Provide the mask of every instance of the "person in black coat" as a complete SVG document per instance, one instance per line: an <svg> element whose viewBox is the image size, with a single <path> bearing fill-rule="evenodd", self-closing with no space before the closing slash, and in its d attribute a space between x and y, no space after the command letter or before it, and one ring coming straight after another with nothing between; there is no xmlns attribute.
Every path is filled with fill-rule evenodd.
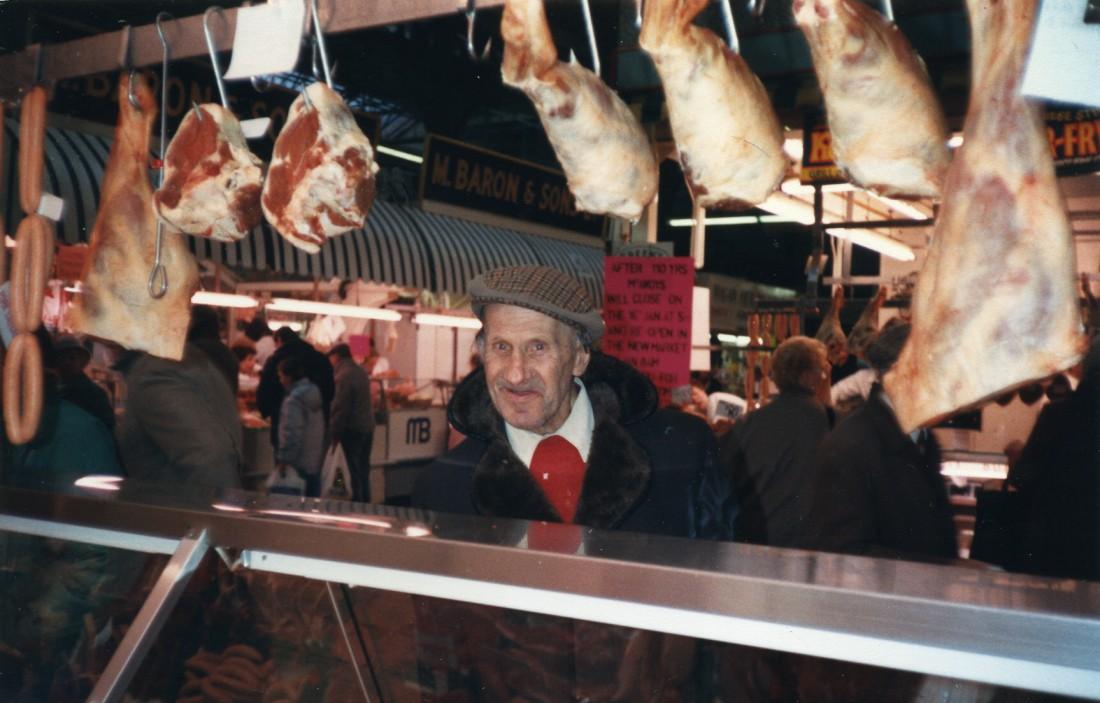
<svg viewBox="0 0 1100 703"><path fill-rule="evenodd" d="M933 436L923 429L909 435L900 430L889 399L880 384L876 383L867 402L838 424L837 428L824 439L818 451L813 502L803 546L814 549L918 560L950 560L958 557L953 517L944 481L940 474L940 450ZM885 328L868 349L868 359L880 377L894 365L911 327L904 323Z"/></svg>
<svg viewBox="0 0 1100 703"><path fill-rule="evenodd" d="M784 341L774 352L771 373L780 393L766 405L735 424L722 441L720 457L722 466L730 472L739 509L734 530L737 541L786 547L798 546L807 513L817 446L832 426L831 412L821 400L828 397L830 367L826 346L820 341L802 336L796 336Z"/></svg>
<svg viewBox="0 0 1100 703"><path fill-rule="evenodd" d="M263 417L271 419L271 442L274 447L278 447L278 431L279 415L285 393L285 389L278 378L279 364L285 359L292 357L298 358L305 370L305 376L320 389L325 424L328 424L330 407L335 391L334 375L332 366L327 357L297 335L294 331L287 327L283 327L275 332L276 350L267 360L262 369L256 396L257 408Z"/></svg>

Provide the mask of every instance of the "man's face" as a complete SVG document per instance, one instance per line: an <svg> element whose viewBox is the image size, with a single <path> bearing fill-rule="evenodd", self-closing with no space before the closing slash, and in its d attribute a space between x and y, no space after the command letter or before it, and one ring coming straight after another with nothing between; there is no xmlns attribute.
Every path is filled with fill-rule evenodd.
<svg viewBox="0 0 1100 703"><path fill-rule="evenodd" d="M492 304L485 311L482 354L488 388L493 405L506 421L514 427L546 435L557 430L570 415L575 377L584 373L591 355L577 343L575 332L567 325L539 312L511 305Z"/></svg>

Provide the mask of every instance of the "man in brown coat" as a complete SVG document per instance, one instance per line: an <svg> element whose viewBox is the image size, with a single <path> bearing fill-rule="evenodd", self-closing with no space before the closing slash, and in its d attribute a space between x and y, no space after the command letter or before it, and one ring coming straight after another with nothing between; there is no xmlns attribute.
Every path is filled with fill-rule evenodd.
<svg viewBox="0 0 1100 703"><path fill-rule="evenodd" d="M366 371L353 361L348 344L340 344L329 350L329 359L334 370L335 390L331 408L329 429L333 444L339 443L345 452L352 484L352 499L365 502L370 500L370 487L369 483L370 457L375 422L371 405L370 379Z"/></svg>

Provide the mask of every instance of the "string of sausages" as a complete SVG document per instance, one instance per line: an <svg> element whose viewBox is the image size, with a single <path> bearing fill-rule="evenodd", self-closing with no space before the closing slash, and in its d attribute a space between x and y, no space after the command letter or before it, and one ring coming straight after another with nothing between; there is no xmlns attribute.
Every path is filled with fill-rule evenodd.
<svg viewBox="0 0 1100 703"><path fill-rule="evenodd" d="M54 247L52 227L37 212L42 195L46 109L46 90L38 85L24 97L21 114L19 154L19 195L24 217L17 229L15 250L12 261L11 288L11 320L15 336L4 359L3 398L5 427L9 440L16 445L30 442L38 430L43 404L43 369L41 349L33 333L40 324L44 293Z"/></svg>

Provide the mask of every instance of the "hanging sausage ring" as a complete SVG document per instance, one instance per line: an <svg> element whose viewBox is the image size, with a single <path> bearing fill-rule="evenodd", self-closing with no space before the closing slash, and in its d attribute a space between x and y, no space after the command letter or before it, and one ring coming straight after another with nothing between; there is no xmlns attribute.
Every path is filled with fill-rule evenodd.
<svg viewBox="0 0 1100 703"><path fill-rule="evenodd" d="M42 180L44 164L44 141L46 110L46 90L37 85L24 96L21 114L19 162L19 194L24 216L17 230L11 280L11 317L15 335L4 361L3 396L5 428L9 439L15 444L25 444L35 437L41 419L43 400L43 374L41 350L33 333L40 323L44 292L53 246L52 232L48 223L37 212L42 196Z"/></svg>

